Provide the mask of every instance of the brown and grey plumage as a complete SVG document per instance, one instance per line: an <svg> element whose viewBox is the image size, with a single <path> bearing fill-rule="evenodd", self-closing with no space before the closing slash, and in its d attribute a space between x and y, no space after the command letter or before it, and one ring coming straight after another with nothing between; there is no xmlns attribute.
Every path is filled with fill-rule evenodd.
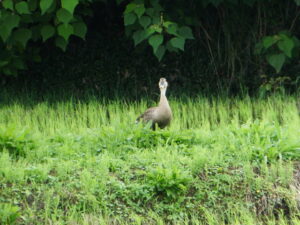
<svg viewBox="0 0 300 225"><path fill-rule="evenodd" d="M150 120L152 124L151 126L154 131L155 129L156 124L162 129L169 125L172 119L172 112L170 107L166 96L166 92L168 85L168 84L165 78L160 78L159 84L160 92L160 101L157 107L152 107L148 109L142 114L137 118L136 122L138 122L141 120L144 122L150 122Z"/></svg>

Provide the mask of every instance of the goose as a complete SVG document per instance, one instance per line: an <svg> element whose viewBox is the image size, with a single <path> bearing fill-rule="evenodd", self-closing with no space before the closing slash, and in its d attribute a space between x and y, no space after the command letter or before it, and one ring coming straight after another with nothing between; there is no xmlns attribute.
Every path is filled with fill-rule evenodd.
<svg viewBox="0 0 300 225"><path fill-rule="evenodd" d="M169 125L172 119L172 112L167 99L166 95L166 91L168 86L168 81L164 78L160 78L158 85L159 85L160 91L160 100L158 106L149 108L136 119L136 123L137 123L141 120L146 123L150 122L151 120L151 127L154 131L157 123L157 126L162 129Z"/></svg>

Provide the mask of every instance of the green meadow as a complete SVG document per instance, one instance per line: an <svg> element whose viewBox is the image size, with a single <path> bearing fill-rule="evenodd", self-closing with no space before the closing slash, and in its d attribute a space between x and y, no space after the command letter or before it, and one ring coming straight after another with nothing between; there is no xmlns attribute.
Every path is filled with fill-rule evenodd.
<svg viewBox="0 0 300 225"><path fill-rule="evenodd" d="M300 200L300 119L295 96L276 95L265 98L236 97L232 98L213 97L177 98L169 98L174 117L171 125L168 129L153 131L149 129L149 125L135 124L135 118L148 107L156 104L156 99L145 99L137 101L115 100L102 100L92 95L82 100L70 97L60 101L52 101L56 97L47 96L40 100L28 95L12 98L5 92L1 92L0 103L0 224L178 224L300 224L299 212Z"/></svg>

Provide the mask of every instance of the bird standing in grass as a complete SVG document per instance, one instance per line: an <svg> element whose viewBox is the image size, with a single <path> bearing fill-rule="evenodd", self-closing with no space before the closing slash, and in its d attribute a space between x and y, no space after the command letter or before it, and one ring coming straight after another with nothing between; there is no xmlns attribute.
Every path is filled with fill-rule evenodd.
<svg viewBox="0 0 300 225"><path fill-rule="evenodd" d="M166 91L168 86L168 81L164 78L160 78L159 82L160 94L160 101L158 106L156 107L152 107L148 109L142 114L137 118L136 122L138 122L141 120L144 122L152 122L151 127L154 131L155 130L156 124L162 129L169 125L172 119L172 112L167 99L166 95Z"/></svg>

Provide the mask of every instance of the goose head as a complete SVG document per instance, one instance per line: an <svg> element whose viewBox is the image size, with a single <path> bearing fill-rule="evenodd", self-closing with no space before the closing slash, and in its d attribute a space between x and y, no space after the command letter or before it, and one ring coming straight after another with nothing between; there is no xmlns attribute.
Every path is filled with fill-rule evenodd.
<svg viewBox="0 0 300 225"><path fill-rule="evenodd" d="M159 84L159 88L162 90L166 90L168 86L168 83L166 79L164 78L160 78Z"/></svg>

